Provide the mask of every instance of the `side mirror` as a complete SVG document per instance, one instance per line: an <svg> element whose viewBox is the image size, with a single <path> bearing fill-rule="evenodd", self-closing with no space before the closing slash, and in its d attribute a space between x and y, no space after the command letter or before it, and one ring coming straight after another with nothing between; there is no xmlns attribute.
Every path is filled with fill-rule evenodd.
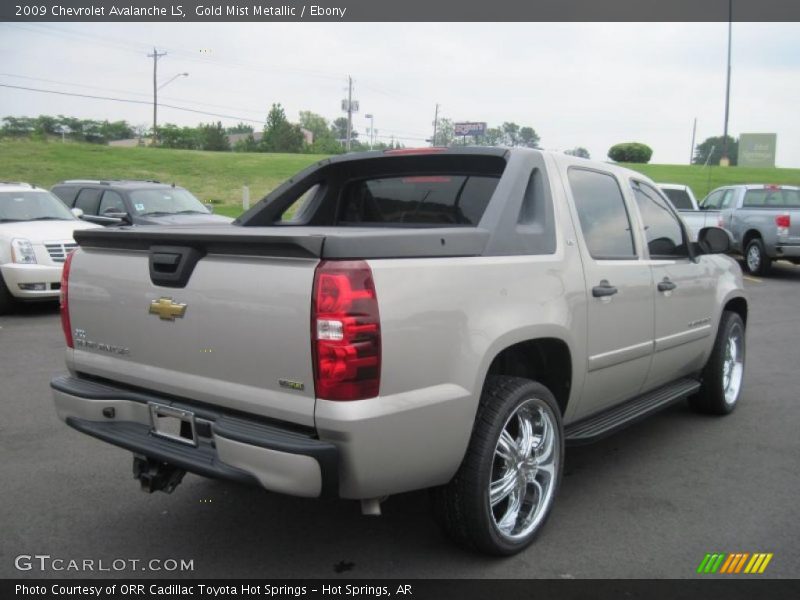
<svg viewBox="0 0 800 600"><path fill-rule="evenodd" d="M84 214L81 218L86 221L94 223L105 226L116 226L121 225L127 223L127 218L124 220L120 218L106 216L94 215L88 215Z"/></svg>
<svg viewBox="0 0 800 600"><path fill-rule="evenodd" d="M209 212L213 214L214 210L214 205L210 203L208 203L204 204L204 206Z"/></svg>
<svg viewBox="0 0 800 600"><path fill-rule="evenodd" d="M711 254L726 253L730 251L733 245L731 235L727 230L717 227L703 227L698 233L698 246L703 254Z"/></svg>
<svg viewBox="0 0 800 600"><path fill-rule="evenodd" d="M84 213L83 209L77 208L73 208L72 207L71 212L75 217L79 219L83 217Z"/></svg>

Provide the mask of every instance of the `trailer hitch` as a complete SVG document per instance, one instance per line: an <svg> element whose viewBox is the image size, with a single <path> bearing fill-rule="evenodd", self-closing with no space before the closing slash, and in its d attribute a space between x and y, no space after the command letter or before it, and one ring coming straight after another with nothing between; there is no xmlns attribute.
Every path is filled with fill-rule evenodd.
<svg viewBox="0 0 800 600"><path fill-rule="evenodd" d="M135 454L133 458L133 472L134 478L139 480L141 485L141 490L148 493L152 493L156 491L162 491L169 494L173 492L177 486L181 483L186 471L175 466L161 461L140 455Z"/></svg>

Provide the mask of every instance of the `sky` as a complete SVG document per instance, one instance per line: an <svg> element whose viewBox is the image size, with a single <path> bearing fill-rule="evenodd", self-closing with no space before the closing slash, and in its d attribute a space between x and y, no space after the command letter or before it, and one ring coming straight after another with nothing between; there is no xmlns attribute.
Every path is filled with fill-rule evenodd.
<svg viewBox="0 0 800 600"><path fill-rule="evenodd" d="M298 23L4 23L0 24L0 84L137 100L138 104L55 95L0 87L0 116L33 116L45 114L126 121L147 127L152 123L152 59L145 56L155 48L168 54L158 61L159 84L188 71L159 91L159 102L231 117L226 118L159 107L159 122L189 125L220 120L227 126L244 119L260 130L271 103L281 102L290 120L297 121L299 110L311 110L331 120L343 116L340 103L347 93L347 77L352 76L361 111L354 115L354 128L364 134L371 113L380 140L387 141L393 136L407 146L423 145L431 135L436 103L440 116L457 121L486 121L490 127L509 121L536 129L544 149L562 151L582 145L596 159L605 160L610 145L628 141L646 142L653 150L652 163L682 164L689 162L693 121L697 119L696 142L723 133L728 23ZM742 133L778 133L776 166L800 168L800 40L797 23L734 23L729 131L734 137Z"/></svg>

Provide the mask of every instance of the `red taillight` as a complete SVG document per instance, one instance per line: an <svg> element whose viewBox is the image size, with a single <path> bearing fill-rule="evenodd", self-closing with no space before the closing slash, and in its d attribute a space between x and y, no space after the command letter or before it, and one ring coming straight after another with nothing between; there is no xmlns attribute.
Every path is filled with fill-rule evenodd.
<svg viewBox="0 0 800 600"><path fill-rule="evenodd" d="M359 400L377 396L379 392L381 360L381 335L377 298L371 270L365 261L322 261L316 268L312 304L312 334L316 397L330 400Z"/></svg>
<svg viewBox="0 0 800 600"><path fill-rule="evenodd" d="M447 151L448 147L423 147L421 148L402 148L385 150L384 155L419 155L439 153Z"/></svg>
<svg viewBox="0 0 800 600"><path fill-rule="evenodd" d="M789 214L784 214L782 215L776 216L775 221L778 228L782 228L789 229L791 225L791 219Z"/></svg>
<svg viewBox="0 0 800 600"><path fill-rule="evenodd" d="M69 313L69 299L68 286L71 264L75 251L71 251L67 256L62 270L60 288L60 314L62 327L67 347L74 348L74 344Z"/></svg>

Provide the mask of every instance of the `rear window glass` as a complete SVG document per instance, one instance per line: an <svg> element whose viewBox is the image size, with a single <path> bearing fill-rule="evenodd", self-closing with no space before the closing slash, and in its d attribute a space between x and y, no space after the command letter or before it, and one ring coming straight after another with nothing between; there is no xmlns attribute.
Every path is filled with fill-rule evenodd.
<svg viewBox="0 0 800 600"><path fill-rule="evenodd" d="M771 188L755 189L747 190L745 194L744 203L744 207L786 208L800 208L800 190L794 189L779 188L775 189Z"/></svg>
<svg viewBox="0 0 800 600"><path fill-rule="evenodd" d="M408 176L365 179L352 182L345 187L340 204L338 222L342 225L433 225L450 226L454 225L477 226L499 181L499 177L483 175L460 175L438 174L434 175Z"/></svg>
<svg viewBox="0 0 800 600"><path fill-rule="evenodd" d="M693 208L690 197L685 190L675 189L668 189L662 188L662 190L672 203L675 208L680 210L685 209L691 210Z"/></svg>

